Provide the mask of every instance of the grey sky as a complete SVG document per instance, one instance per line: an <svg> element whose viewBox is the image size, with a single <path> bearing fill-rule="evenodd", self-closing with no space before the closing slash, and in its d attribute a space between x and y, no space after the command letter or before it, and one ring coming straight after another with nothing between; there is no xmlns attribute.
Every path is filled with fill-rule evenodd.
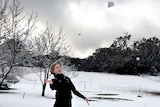
<svg viewBox="0 0 160 107"><path fill-rule="evenodd" d="M108 0L22 0L26 11L32 11L30 10L38 11L39 15L39 22L41 26L45 25L47 21L57 30L62 26L63 27L63 31L67 37L67 42L71 45L72 49L72 55L75 57L82 57L80 58L86 57L92 54L97 48L110 46L113 41L116 37L123 36L125 32L129 32L132 36L132 40L138 40L144 37L149 37L153 36L160 37L160 29L159 31L160 25L160 0L109 0L114 2L116 6L107 9L107 4ZM78 34L80 33L82 34L79 37Z"/></svg>

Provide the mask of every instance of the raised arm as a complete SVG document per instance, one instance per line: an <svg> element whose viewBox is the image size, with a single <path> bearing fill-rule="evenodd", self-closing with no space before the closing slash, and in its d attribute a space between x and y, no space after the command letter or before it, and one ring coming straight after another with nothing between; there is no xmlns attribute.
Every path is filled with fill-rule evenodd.
<svg viewBox="0 0 160 107"><path fill-rule="evenodd" d="M57 81L54 79L50 80L45 80L45 83L49 83L51 89L54 90L56 87Z"/></svg>

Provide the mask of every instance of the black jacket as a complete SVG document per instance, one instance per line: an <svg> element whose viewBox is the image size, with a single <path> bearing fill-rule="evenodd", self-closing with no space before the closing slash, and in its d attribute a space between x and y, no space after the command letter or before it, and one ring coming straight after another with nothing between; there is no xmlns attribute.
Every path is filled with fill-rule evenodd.
<svg viewBox="0 0 160 107"><path fill-rule="evenodd" d="M55 79L52 79L53 83L54 84L50 84L50 88L53 90L56 90L56 99L55 106L53 107L60 107L60 104L65 104L66 107L71 107L71 100L72 96L71 91L76 95L81 98L85 99L85 98L82 94L78 92L72 82L69 77L67 77L62 74L57 74L59 75L55 75Z"/></svg>

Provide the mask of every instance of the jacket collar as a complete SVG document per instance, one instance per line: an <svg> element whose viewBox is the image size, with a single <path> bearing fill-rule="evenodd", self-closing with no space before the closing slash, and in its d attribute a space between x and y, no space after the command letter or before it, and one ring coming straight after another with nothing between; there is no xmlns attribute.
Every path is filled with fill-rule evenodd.
<svg viewBox="0 0 160 107"><path fill-rule="evenodd" d="M65 76L62 74L56 74L54 75L56 79L64 79Z"/></svg>

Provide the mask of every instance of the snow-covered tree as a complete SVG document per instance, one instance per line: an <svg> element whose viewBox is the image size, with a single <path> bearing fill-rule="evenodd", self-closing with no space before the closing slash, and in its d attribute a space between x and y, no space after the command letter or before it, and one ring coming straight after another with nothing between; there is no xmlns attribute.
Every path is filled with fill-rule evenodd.
<svg viewBox="0 0 160 107"><path fill-rule="evenodd" d="M22 61L23 57L25 57L27 53L27 48L26 42L28 38L32 33L35 28L38 19L38 15L36 14L30 13L32 14L24 14L23 9L23 7L21 7L21 1L19 0L0 0L0 55L0 68L1 66L0 73L1 77L0 82L0 88L3 84L3 83L8 77L16 66ZM16 76L15 74L14 76Z"/></svg>
<svg viewBox="0 0 160 107"><path fill-rule="evenodd" d="M62 32L62 28L58 31L60 32L55 32L53 29L53 27L47 24L46 29L39 34L39 35L32 38L32 51L37 58L38 56L38 64L41 66L39 72L36 72L36 73L39 77L42 84L42 96L46 95L45 94L46 83L44 83L44 80L48 78L50 73L50 65L56 61L57 61L65 57L61 57L64 56L68 54L70 49L69 45L66 44L66 37Z"/></svg>

